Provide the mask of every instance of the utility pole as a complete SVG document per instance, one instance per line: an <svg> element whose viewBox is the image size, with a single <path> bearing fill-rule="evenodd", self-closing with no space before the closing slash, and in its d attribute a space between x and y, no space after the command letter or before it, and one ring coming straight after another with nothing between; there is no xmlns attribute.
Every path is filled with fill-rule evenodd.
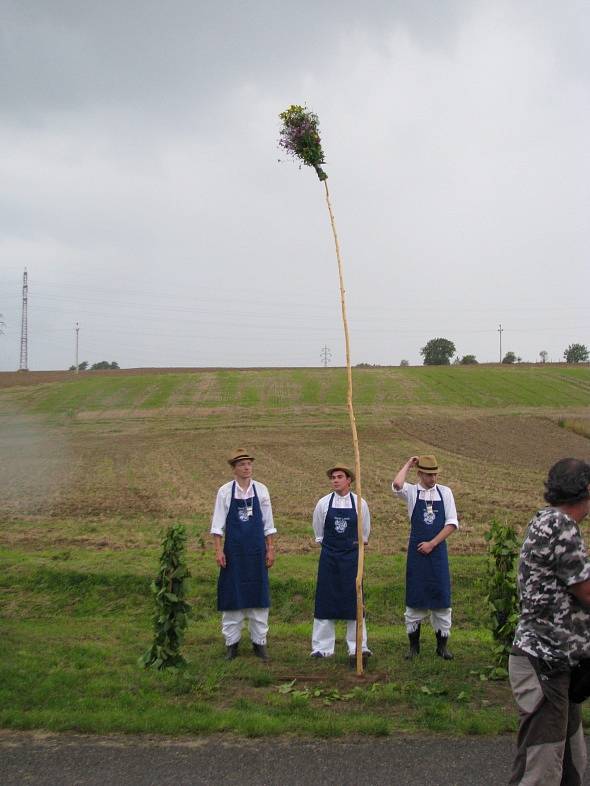
<svg viewBox="0 0 590 786"><path fill-rule="evenodd" d="M325 344L320 353L320 358L324 367L327 367L331 359L331 351Z"/></svg>
<svg viewBox="0 0 590 786"><path fill-rule="evenodd" d="M78 374L79 372L79 356L78 352L79 346L79 324L80 323L76 322L75 331L76 335L75 342L75 373Z"/></svg>
<svg viewBox="0 0 590 786"><path fill-rule="evenodd" d="M501 324L500 322L498 330L499 336L499 342L500 364L502 361L502 335L503 329Z"/></svg>
<svg viewBox="0 0 590 786"><path fill-rule="evenodd" d="M28 305L28 276L26 268L25 268L23 276L22 299L21 339L19 371L28 371L28 317L27 313Z"/></svg>

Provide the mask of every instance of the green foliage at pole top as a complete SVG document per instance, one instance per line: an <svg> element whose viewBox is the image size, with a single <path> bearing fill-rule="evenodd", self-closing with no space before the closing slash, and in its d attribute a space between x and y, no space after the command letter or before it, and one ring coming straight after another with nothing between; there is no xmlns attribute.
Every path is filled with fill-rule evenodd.
<svg viewBox="0 0 590 786"><path fill-rule="evenodd" d="M283 123L280 133L279 146L285 150L288 154L300 159L303 164L314 168L320 181L327 180L327 175L321 167L325 160L319 133L319 120L316 114L308 110L305 106L291 105L288 109L282 112L279 116Z"/></svg>
<svg viewBox="0 0 590 786"><path fill-rule="evenodd" d="M493 520L485 537L489 544L488 549L489 559L487 581L487 601L490 611L490 625L496 645L494 651L497 665L502 668L506 668L518 619L518 598L516 576L516 567L519 550L519 543L516 532L513 526Z"/></svg>
<svg viewBox="0 0 590 786"><path fill-rule="evenodd" d="M191 574L186 566L184 552L187 535L184 526L177 524L169 528L162 543L162 552L158 574L151 586L155 599L154 636L153 644L137 662L144 667L153 667L159 670L178 667L187 663L180 652L190 606L185 600L186 588L186 580Z"/></svg>

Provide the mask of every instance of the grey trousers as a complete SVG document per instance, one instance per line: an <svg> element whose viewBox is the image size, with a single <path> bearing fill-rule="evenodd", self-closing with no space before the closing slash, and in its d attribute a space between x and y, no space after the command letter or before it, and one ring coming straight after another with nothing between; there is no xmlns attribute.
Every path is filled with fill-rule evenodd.
<svg viewBox="0 0 590 786"><path fill-rule="evenodd" d="M509 659L510 682L519 713L519 727L517 741L517 752L509 784L516 786L581 786L586 763L586 751L581 720L581 705L570 702L568 695L570 676L570 670L552 671L543 661L524 654L512 654Z"/></svg>

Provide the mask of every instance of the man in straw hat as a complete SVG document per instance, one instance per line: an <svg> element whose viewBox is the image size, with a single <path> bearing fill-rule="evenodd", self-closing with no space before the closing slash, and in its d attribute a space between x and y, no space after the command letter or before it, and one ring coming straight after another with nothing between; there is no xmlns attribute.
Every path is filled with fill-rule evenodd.
<svg viewBox="0 0 590 786"><path fill-rule="evenodd" d="M229 455L228 462L232 468L234 479L223 485L218 491L210 530L214 538L216 560L220 570L218 582L218 610L222 612L222 631L226 646L226 660L236 658L244 620L248 618L250 635L255 654L264 661L268 660L267 646L268 618L270 605L268 571L274 562L273 536L276 532L268 488L252 478L254 457L245 449L239 447Z"/></svg>
<svg viewBox="0 0 590 786"><path fill-rule="evenodd" d="M406 501L411 527L407 554L406 575L406 601L405 620L410 646L406 659L412 659L420 653L420 624L429 614L437 639L436 654L446 660L454 658L447 646L451 625L451 589L446 540L459 526L454 498L450 488L437 484L438 464L434 455L411 456L398 473L391 484L394 494ZM410 484L405 480L412 467L417 468L418 484Z"/></svg>
<svg viewBox="0 0 590 786"><path fill-rule="evenodd" d="M353 471L344 464L336 464L326 471L331 483L332 491L318 501L313 514L313 526L316 542L322 544L318 570L312 638L312 657L319 658L334 656L335 644L335 620L347 620L346 638L351 668L356 664L356 579L358 563L358 524L357 520L358 498L350 489L355 477ZM370 514L366 501L362 499L363 542L368 543L370 529ZM364 663L371 653L368 648L366 626L363 619L362 651Z"/></svg>

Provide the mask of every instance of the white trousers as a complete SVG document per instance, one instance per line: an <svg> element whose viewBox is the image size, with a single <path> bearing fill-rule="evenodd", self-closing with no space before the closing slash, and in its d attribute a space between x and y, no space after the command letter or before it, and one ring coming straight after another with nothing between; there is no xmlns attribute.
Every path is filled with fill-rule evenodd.
<svg viewBox="0 0 590 786"><path fill-rule="evenodd" d="M314 617L312 636L312 652L319 652L326 657L334 655L336 635L334 620L321 620ZM356 620L347 620L346 639L349 655L356 655ZM362 637L362 652L369 652L367 644L367 634L365 621L363 618Z"/></svg>
<svg viewBox="0 0 590 786"><path fill-rule="evenodd" d="M452 608L430 609L423 609L406 607L405 614L405 619L406 629L408 633L412 633L416 631L421 622L430 614L430 618L431 624L435 632L439 632L444 636L449 636L451 627L451 616Z"/></svg>
<svg viewBox="0 0 590 786"><path fill-rule="evenodd" d="M222 632L227 647L240 641L242 628L245 620L248 619L249 632L252 642L256 644L265 645L267 641L269 608L251 608L239 610L222 611Z"/></svg>

